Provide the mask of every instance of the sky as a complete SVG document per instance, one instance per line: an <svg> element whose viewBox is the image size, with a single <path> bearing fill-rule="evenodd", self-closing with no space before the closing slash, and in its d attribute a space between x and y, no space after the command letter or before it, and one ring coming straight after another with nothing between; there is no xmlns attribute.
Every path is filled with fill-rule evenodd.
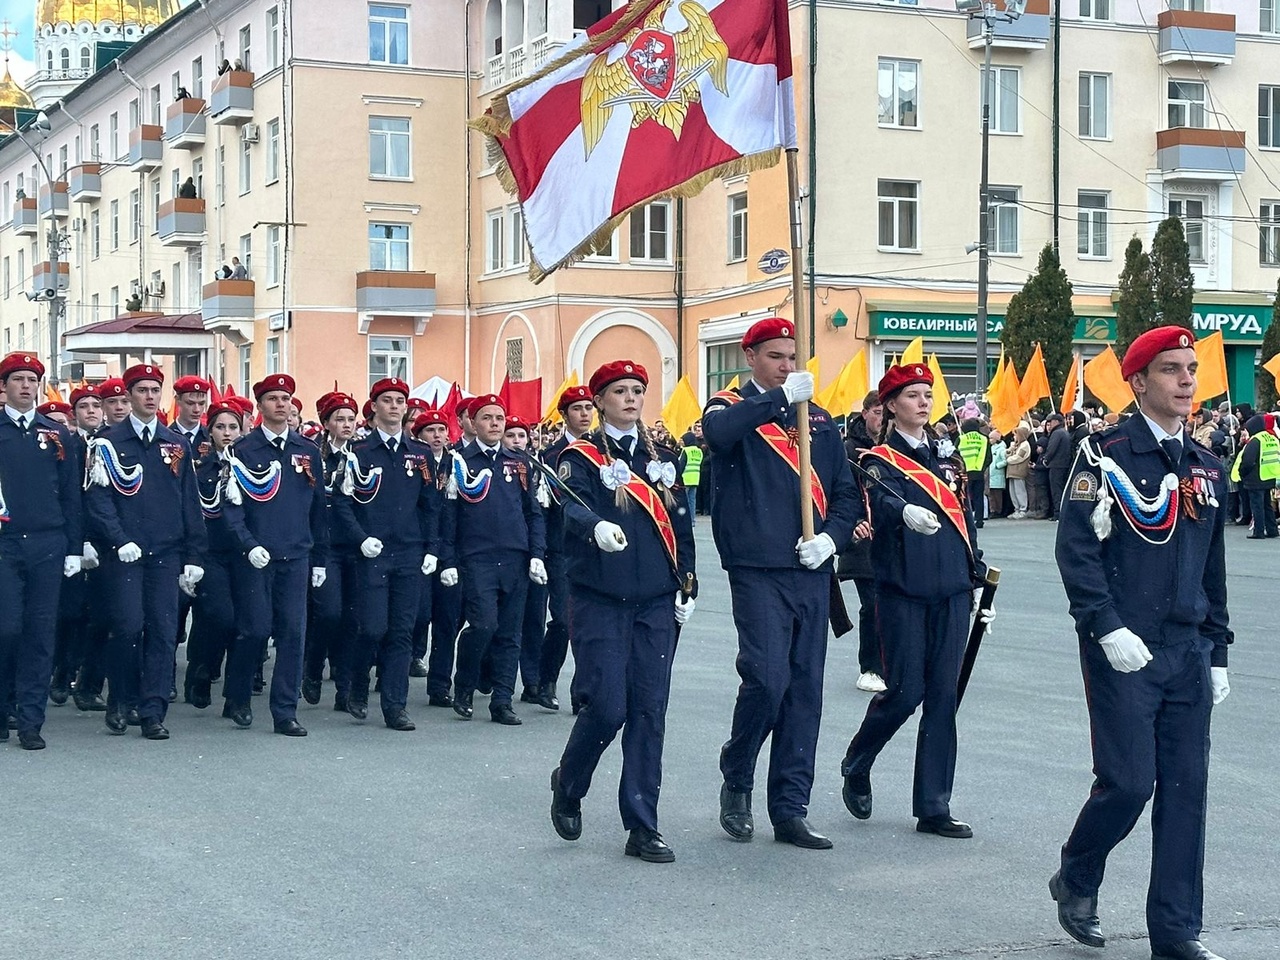
<svg viewBox="0 0 1280 960"><path fill-rule="evenodd" d="M33 49L32 38L37 0L0 0L0 21L7 19L10 23L9 29L17 32L19 36L12 38L13 48L9 55L9 65L13 78L20 84L25 84L33 72Z"/></svg>

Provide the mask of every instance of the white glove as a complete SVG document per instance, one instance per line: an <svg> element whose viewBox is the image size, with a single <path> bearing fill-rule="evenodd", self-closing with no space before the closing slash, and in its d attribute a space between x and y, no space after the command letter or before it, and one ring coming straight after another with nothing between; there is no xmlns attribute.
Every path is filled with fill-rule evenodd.
<svg viewBox="0 0 1280 960"><path fill-rule="evenodd" d="M674 614L677 625L683 625L687 623L693 614L696 605L694 599L683 600L683 594L677 593L674 603Z"/></svg>
<svg viewBox="0 0 1280 960"><path fill-rule="evenodd" d="M247 556L250 563L255 569L260 570L265 568L270 562L271 558L269 552L261 546L257 546L250 550Z"/></svg>
<svg viewBox="0 0 1280 960"><path fill-rule="evenodd" d="M993 632L991 625L996 616L996 612L993 607L978 610L976 616L977 621L982 623L985 627L988 634Z"/></svg>
<svg viewBox="0 0 1280 960"><path fill-rule="evenodd" d="M1214 706L1220 704L1230 694L1230 687L1228 677L1228 671L1226 667L1211 667L1210 672L1211 676L1212 700Z"/></svg>
<svg viewBox="0 0 1280 960"><path fill-rule="evenodd" d="M440 582L443 587L453 587L457 585L458 581L458 572L456 568L452 567L443 570L440 574Z"/></svg>
<svg viewBox="0 0 1280 960"><path fill-rule="evenodd" d="M383 550L383 544L381 540L373 537L368 537L360 544L360 550L363 556L370 559L377 558Z"/></svg>
<svg viewBox="0 0 1280 960"><path fill-rule="evenodd" d="M327 578L327 572L325 567L311 567L310 584L312 588L318 589L323 586Z"/></svg>
<svg viewBox="0 0 1280 960"><path fill-rule="evenodd" d="M1143 668L1153 659L1143 640L1127 628L1122 627L1099 638L1099 642L1103 649L1111 666L1116 670L1123 673L1134 672Z"/></svg>
<svg viewBox="0 0 1280 960"><path fill-rule="evenodd" d="M929 509L918 505L908 504L903 507L903 521L913 531L927 536L935 534L940 528L940 523L936 515Z"/></svg>
<svg viewBox="0 0 1280 960"><path fill-rule="evenodd" d="M118 549L117 554L120 561L124 563L134 563L142 557L142 550L135 542L129 542Z"/></svg>
<svg viewBox="0 0 1280 960"><path fill-rule="evenodd" d="M430 554L425 554L421 569L422 575L429 576L434 574L438 566L438 558Z"/></svg>
<svg viewBox="0 0 1280 960"><path fill-rule="evenodd" d="M619 552L625 549L627 545L625 534L621 527L616 524L606 521L599 521L594 528L594 538L597 545L603 552Z"/></svg>
<svg viewBox="0 0 1280 960"><path fill-rule="evenodd" d="M88 570L97 569L100 565L98 553L92 543L86 541L83 545L82 553L83 557L82 570Z"/></svg>
<svg viewBox="0 0 1280 960"><path fill-rule="evenodd" d="M787 375L786 379L782 386L788 404L793 404L797 402L810 400L814 395L814 376L806 370L793 372Z"/></svg>
<svg viewBox="0 0 1280 960"><path fill-rule="evenodd" d="M539 585L545 585L548 581L547 571L544 562L539 558L535 557L530 559L529 570L529 577L532 582Z"/></svg>
<svg viewBox="0 0 1280 960"><path fill-rule="evenodd" d="M202 580L205 571L202 567L194 565L184 565L182 577L183 576L194 586Z"/></svg>
<svg viewBox="0 0 1280 960"><path fill-rule="evenodd" d="M830 535L824 532L807 541L802 538L797 541L796 548L800 563L808 569L815 570L822 566L836 551L834 542Z"/></svg>
<svg viewBox="0 0 1280 960"><path fill-rule="evenodd" d="M80 556L66 556L64 559L64 567L63 569L64 577L69 578L75 577L81 572L83 560Z"/></svg>
<svg viewBox="0 0 1280 960"><path fill-rule="evenodd" d="M181 592L192 598L196 597L196 585L187 578L185 574L178 577L178 585Z"/></svg>

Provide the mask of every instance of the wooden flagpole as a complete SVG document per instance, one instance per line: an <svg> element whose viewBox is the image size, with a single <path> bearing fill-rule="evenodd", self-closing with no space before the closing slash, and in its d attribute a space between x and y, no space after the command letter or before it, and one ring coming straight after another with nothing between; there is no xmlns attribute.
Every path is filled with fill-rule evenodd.
<svg viewBox="0 0 1280 960"><path fill-rule="evenodd" d="M786 150L787 175L790 207L793 321L798 371L804 368L810 356L808 325L803 313L803 228L802 207L798 178L798 148L792 147ZM813 503L811 482L812 472L810 445L808 401L802 401L795 404L798 443L801 522L803 540L814 539Z"/></svg>

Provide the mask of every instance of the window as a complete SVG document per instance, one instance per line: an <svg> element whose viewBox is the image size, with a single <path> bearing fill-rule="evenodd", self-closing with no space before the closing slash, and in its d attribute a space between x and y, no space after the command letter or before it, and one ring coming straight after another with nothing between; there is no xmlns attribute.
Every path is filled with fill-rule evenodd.
<svg viewBox="0 0 1280 960"><path fill-rule="evenodd" d="M65 73L69 72L71 63L71 52L69 47L63 46L60 51L60 58L61 70Z"/></svg>
<svg viewBox="0 0 1280 960"><path fill-rule="evenodd" d="M100 148L100 129L98 124L94 124L90 126L89 137L89 161L96 162L101 159Z"/></svg>
<svg viewBox="0 0 1280 960"><path fill-rule="evenodd" d="M141 199L140 190L135 188L130 194L130 243L138 242L141 228Z"/></svg>
<svg viewBox="0 0 1280 960"><path fill-rule="evenodd" d="M129 130L134 130L140 126L141 120L140 107L138 98L132 98L129 103Z"/></svg>
<svg viewBox="0 0 1280 960"><path fill-rule="evenodd" d="M251 58L251 26L247 24L239 30L238 39L239 59L245 71L252 71Z"/></svg>
<svg viewBox="0 0 1280 960"><path fill-rule="evenodd" d="M1280 33L1280 17L1277 17L1276 0L1260 0L1260 32L1267 33Z"/></svg>
<svg viewBox="0 0 1280 960"><path fill-rule="evenodd" d="M988 81L988 94L990 109L990 128L992 132L1004 134L1020 134L1020 69L1012 67L998 67L992 66Z"/></svg>
<svg viewBox="0 0 1280 960"><path fill-rule="evenodd" d="M252 234L244 234L239 237L239 256L242 264L245 268L250 278L252 277Z"/></svg>
<svg viewBox="0 0 1280 960"><path fill-rule="evenodd" d="M408 65L408 7L380 4L369 4L369 61L375 63L383 63L395 65Z"/></svg>
<svg viewBox="0 0 1280 960"><path fill-rule="evenodd" d="M524 367L523 358L524 338L509 338L505 342L506 376L513 381L523 380L523 371Z"/></svg>
<svg viewBox="0 0 1280 960"><path fill-rule="evenodd" d="M19 250L17 254L17 259L16 263L17 269L17 286L20 288L25 287L27 280L25 251Z"/></svg>
<svg viewBox="0 0 1280 960"><path fill-rule="evenodd" d="M991 236L989 240L989 253L994 254L1015 255L1019 253L1019 224L1018 187L991 187L988 193L989 215L988 221L991 226Z"/></svg>
<svg viewBox="0 0 1280 960"><path fill-rule="evenodd" d="M217 179L216 186L217 204L222 207L225 203L226 191L226 172L225 168L226 152L226 145L220 145L217 150Z"/></svg>
<svg viewBox="0 0 1280 960"><path fill-rule="evenodd" d="M281 372L281 361L280 340L279 336L268 338L266 345L266 374L269 375Z"/></svg>
<svg viewBox="0 0 1280 960"><path fill-rule="evenodd" d="M410 178L410 120L406 118L369 117L369 165L370 177L404 179Z"/></svg>
<svg viewBox="0 0 1280 960"><path fill-rule="evenodd" d="M610 234L606 244L594 253L590 254L583 259L587 260L599 260L604 261L617 262L616 245L616 231Z"/></svg>
<svg viewBox="0 0 1280 960"><path fill-rule="evenodd" d="M3 296L7 299L10 295L11 278L10 267L10 260L7 256L3 258L2 276Z"/></svg>
<svg viewBox="0 0 1280 960"><path fill-rule="evenodd" d="M279 15L279 7L273 6L266 11L265 19L266 27L268 66L269 70L279 67L281 62Z"/></svg>
<svg viewBox="0 0 1280 960"><path fill-rule="evenodd" d="M110 202L109 226L110 236L110 249L114 251L119 248L120 238L120 226L119 203L117 199Z"/></svg>
<svg viewBox="0 0 1280 960"><path fill-rule="evenodd" d="M244 396L250 396L252 389L251 356L252 344L243 344L238 347L238 357L241 385L241 389Z"/></svg>
<svg viewBox="0 0 1280 960"><path fill-rule="evenodd" d="M1280 86L1264 86L1259 86L1259 127L1258 140L1261 147L1280 149Z"/></svg>
<svg viewBox="0 0 1280 960"><path fill-rule="evenodd" d="M379 380L390 377L408 381L410 373L410 342L408 338L390 337L369 337L369 387Z"/></svg>
<svg viewBox="0 0 1280 960"><path fill-rule="evenodd" d="M171 87L170 96L176 100L179 91L182 85L180 72L175 71L171 77Z"/></svg>
<svg viewBox="0 0 1280 960"><path fill-rule="evenodd" d="M179 191L181 182L179 168L173 168L171 171L171 192L172 196L176 197Z"/></svg>
<svg viewBox="0 0 1280 960"><path fill-rule="evenodd" d="M1109 117L1110 74L1082 73L1079 76L1079 133L1082 138L1105 139L1110 138Z"/></svg>
<svg viewBox="0 0 1280 960"><path fill-rule="evenodd" d="M728 196L728 262L738 262L746 259L748 246L748 209L746 192Z"/></svg>
<svg viewBox="0 0 1280 960"><path fill-rule="evenodd" d="M1179 217L1182 221L1189 252L1189 258L1192 263L1207 263L1205 238L1204 200L1185 197L1170 197L1168 210L1169 215Z"/></svg>
<svg viewBox="0 0 1280 960"><path fill-rule="evenodd" d="M92 55L89 46L83 46L80 51L80 69L86 72L90 72L92 68Z"/></svg>
<svg viewBox="0 0 1280 960"><path fill-rule="evenodd" d="M58 166L54 169L58 169L60 177L65 177L68 167L68 146L64 144L59 147L58 156Z"/></svg>
<svg viewBox="0 0 1280 960"><path fill-rule="evenodd" d="M883 250L894 251L919 251L919 183L910 181L878 180L878 247Z"/></svg>
<svg viewBox="0 0 1280 960"><path fill-rule="evenodd" d="M1080 0L1080 17L1084 19L1111 20L1111 5L1110 0Z"/></svg>
<svg viewBox="0 0 1280 960"><path fill-rule="evenodd" d="M204 197L203 170L203 157L195 157L192 161L192 176L198 197Z"/></svg>
<svg viewBox="0 0 1280 960"><path fill-rule="evenodd" d="M750 376L750 371L746 364L745 357L738 340L707 345L707 395L709 396L726 388L736 376L742 379Z"/></svg>
<svg viewBox="0 0 1280 960"><path fill-rule="evenodd" d="M281 282L282 270L282 249L281 245L282 227L278 225L270 225L267 231L267 286L275 286Z"/></svg>
<svg viewBox="0 0 1280 960"><path fill-rule="evenodd" d="M114 318L120 315L120 307L119 286L114 286L110 289L111 317Z"/></svg>
<svg viewBox="0 0 1280 960"><path fill-rule="evenodd" d="M269 121L267 125L266 164L266 183L273 183L279 180L280 152L280 122L278 118Z"/></svg>
<svg viewBox="0 0 1280 960"><path fill-rule="evenodd" d="M1183 127L1202 128L1206 126L1205 104L1206 98L1206 85L1201 82L1169 79L1168 84L1168 124L1170 128Z"/></svg>
<svg viewBox="0 0 1280 960"><path fill-rule="evenodd" d="M409 270L409 226L406 224L370 222L368 229L370 270Z"/></svg>
<svg viewBox="0 0 1280 960"><path fill-rule="evenodd" d="M486 272L496 272L503 268L505 212L500 210L486 212Z"/></svg>
<svg viewBox="0 0 1280 960"><path fill-rule="evenodd" d="M919 127L918 101L919 63L915 61L880 59L878 65L878 121L881 126L911 128Z"/></svg>
<svg viewBox="0 0 1280 960"><path fill-rule="evenodd" d="M197 57L192 61L191 78L191 85L190 92L193 98L203 99L203 63L201 57Z"/></svg>
<svg viewBox="0 0 1280 960"><path fill-rule="evenodd" d="M117 161L121 159L119 147L119 127L118 114L113 112L109 117L109 134L110 160Z"/></svg>
<svg viewBox="0 0 1280 960"><path fill-rule="evenodd" d="M1109 256L1109 233L1108 194L1104 192L1079 191L1077 200L1078 208L1078 254L1081 258L1104 259Z"/></svg>
<svg viewBox="0 0 1280 960"><path fill-rule="evenodd" d="M151 224L153 228L152 234L158 232L159 210L161 203L161 187L160 178L157 176L151 179L152 209L152 219Z"/></svg>
<svg viewBox="0 0 1280 960"><path fill-rule="evenodd" d="M1205 0L1169 0L1169 9L1176 10L1204 12L1206 9L1206 5Z"/></svg>
<svg viewBox="0 0 1280 960"><path fill-rule="evenodd" d="M508 228L507 235L509 243L508 259L507 264L511 266L519 266L527 264L526 250L527 244L523 221L523 212L519 206L514 205L508 208Z"/></svg>
<svg viewBox="0 0 1280 960"><path fill-rule="evenodd" d="M77 165L83 162L82 143L81 138L78 134L74 139L74 160Z"/></svg>
<svg viewBox="0 0 1280 960"><path fill-rule="evenodd" d="M90 249L91 259L95 260L99 259L101 251L100 239L100 211L96 210L91 211L89 221Z"/></svg>
<svg viewBox="0 0 1280 960"><path fill-rule="evenodd" d="M252 145L246 140L242 139L240 146L239 179L239 192L242 196L250 192L252 181L252 157L251 153Z"/></svg>
<svg viewBox="0 0 1280 960"><path fill-rule="evenodd" d="M669 201L657 201L649 204L633 212L630 216L630 258L633 262L638 260L665 263L670 263L669 233L670 205Z"/></svg>
<svg viewBox="0 0 1280 960"><path fill-rule="evenodd" d="M1280 199L1261 202L1259 206L1260 234L1259 252L1261 266L1280 266Z"/></svg>
<svg viewBox="0 0 1280 960"><path fill-rule="evenodd" d="M171 276L170 287L166 292L169 298L170 303L178 307L183 307L182 292L182 263L176 262L171 265Z"/></svg>
<svg viewBox="0 0 1280 960"><path fill-rule="evenodd" d="M100 296L97 292L91 295L91 313L90 317L92 323L102 319L100 312Z"/></svg>
<svg viewBox="0 0 1280 960"><path fill-rule="evenodd" d="M161 89L158 84L150 87L150 123L153 125L160 125L162 121L161 114Z"/></svg>

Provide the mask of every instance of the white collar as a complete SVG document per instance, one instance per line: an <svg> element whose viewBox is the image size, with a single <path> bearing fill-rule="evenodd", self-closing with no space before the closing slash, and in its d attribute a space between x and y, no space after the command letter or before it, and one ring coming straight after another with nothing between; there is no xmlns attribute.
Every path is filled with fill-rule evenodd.
<svg viewBox="0 0 1280 960"><path fill-rule="evenodd" d="M158 431L158 417L149 422L144 422L131 413L128 418L132 426L135 433L141 438L143 428L151 430L152 439L154 439Z"/></svg>
<svg viewBox="0 0 1280 960"><path fill-rule="evenodd" d="M4 407L5 412L16 424L19 418L25 418L28 424L33 423L37 412L34 406L31 410L24 412L18 411L17 409L6 403Z"/></svg>
<svg viewBox="0 0 1280 960"><path fill-rule="evenodd" d="M377 432L383 444L387 444L393 440L399 445L403 442L402 435L402 431L392 435L385 433L381 428L377 428Z"/></svg>
<svg viewBox="0 0 1280 960"><path fill-rule="evenodd" d="M918 439L906 433L899 427L895 423L894 430L914 449L918 449L922 447L927 447L928 443L927 438L923 439Z"/></svg>
<svg viewBox="0 0 1280 960"><path fill-rule="evenodd" d="M636 426L624 431L617 428L605 422L603 426L604 433L616 441L628 437L638 440L638 430Z"/></svg>
<svg viewBox="0 0 1280 960"><path fill-rule="evenodd" d="M487 456L491 452L496 453L502 450L501 443L494 446L488 446L477 437L474 442L479 450Z"/></svg>
<svg viewBox="0 0 1280 960"><path fill-rule="evenodd" d="M757 390L761 393L766 393L769 391L753 378L749 378L749 382L755 386Z"/></svg>
<svg viewBox="0 0 1280 960"><path fill-rule="evenodd" d="M1171 434L1151 418L1141 411L1140 412L1158 443L1162 443L1165 439L1172 439L1176 441L1181 445L1184 442L1183 437L1183 432L1180 428L1177 434Z"/></svg>
<svg viewBox="0 0 1280 960"><path fill-rule="evenodd" d="M276 440L286 439L288 435L288 427L282 434L276 434L269 429L264 423L260 427L261 431L271 444L274 445Z"/></svg>
<svg viewBox="0 0 1280 960"><path fill-rule="evenodd" d="M333 444L332 440L326 436L326 444L331 453L343 453L346 451L348 443L344 441L342 444L338 445Z"/></svg>
<svg viewBox="0 0 1280 960"><path fill-rule="evenodd" d="M175 421L174 428L185 436L192 436L199 432L201 424L197 423L194 427L188 427L179 421Z"/></svg>

